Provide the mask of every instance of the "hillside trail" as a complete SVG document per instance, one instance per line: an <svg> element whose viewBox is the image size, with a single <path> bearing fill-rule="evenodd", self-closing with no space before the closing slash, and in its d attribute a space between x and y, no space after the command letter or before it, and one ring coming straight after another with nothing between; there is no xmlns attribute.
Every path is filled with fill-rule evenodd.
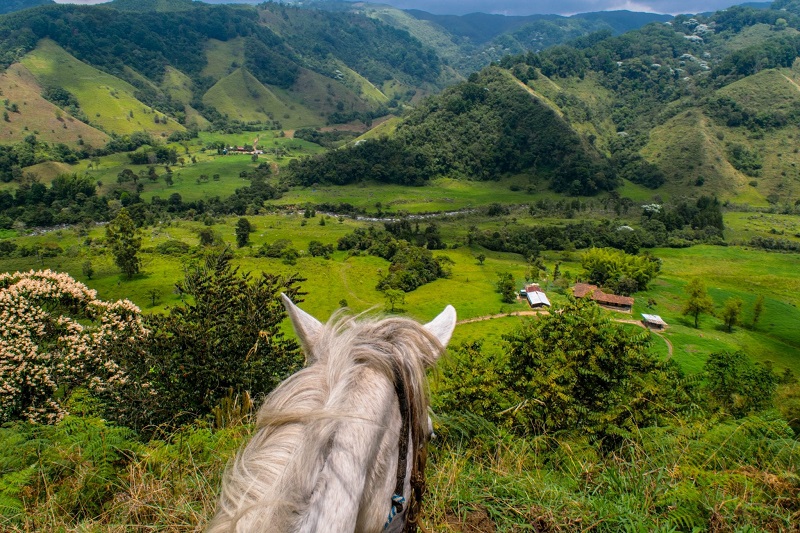
<svg viewBox="0 0 800 533"><path fill-rule="evenodd" d="M800 91L800 85L792 79L784 74L782 73L780 74L796 88Z"/></svg>
<svg viewBox="0 0 800 533"><path fill-rule="evenodd" d="M526 311L518 311L475 317L458 321L457 325L472 323L500 318L512 316L534 316L542 314L549 314L549 311L543 310L528 310ZM612 318L612 321L619 323L632 324L648 330L653 334L661 338L667 346L668 350L668 360L673 356L673 345L670 340L659 332L651 330L639 321L632 319Z"/></svg>

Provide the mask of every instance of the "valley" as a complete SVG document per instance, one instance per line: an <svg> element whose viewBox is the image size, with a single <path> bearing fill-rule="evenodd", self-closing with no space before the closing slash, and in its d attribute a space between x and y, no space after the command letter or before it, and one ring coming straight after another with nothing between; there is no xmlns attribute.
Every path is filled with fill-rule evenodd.
<svg viewBox="0 0 800 533"><path fill-rule="evenodd" d="M366 3L213 5L185 0L118 0L99 6L58 5L36 0L15 0L17 8L0 18L0 268L0 447L0 530L198 530L211 517L223 467L254 426L254 405L304 361L278 295L284 291L315 317L367 313L427 321L452 304L459 320L445 357L429 376L437 439L431 445L423 523L431 531L791 530L799 525L800 385L800 10L792 1L677 17L615 11L562 17L441 16ZM572 294L576 283L592 283L621 301L631 296L632 309L602 307ZM536 283L553 306L534 314L519 290ZM662 332L644 329L642 314L657 315L668 324Z"/></svg>

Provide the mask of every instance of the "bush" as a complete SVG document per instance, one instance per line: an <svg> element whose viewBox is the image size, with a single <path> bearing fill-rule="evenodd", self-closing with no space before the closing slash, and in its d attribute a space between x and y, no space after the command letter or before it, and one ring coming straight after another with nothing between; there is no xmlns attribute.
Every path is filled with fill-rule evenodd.
<svg viewBox="0 0 800 533"><path fill-rule="evenodd" d="M689 404L687 391L681 383L679 368L672 362L663 363L649 351L650 332L629 332L611 322L594 303L583 300L571 300L563 309L527 322L507 337L509 368L502 386L514 392L520 400L518 408L508 413L516 420L518 431L537 434L569 429L602 440L607 446L630 436L637 427L650 424L681 410Z"/></svg>
<svg viewBox="0 0 800 533"><path fill-rule="evenodd" d="M22 419L40 423L54 423L69 413L66 404L72 391L82 386L108 401L110 406L119 405L126 387L142 388L144 396L148 394L147 374L138 376L137 384L130 383L125 362L142 358L140 343L131 343L131 339L143 340L148 336L139 309L129 301L106 302L96 299L96 291L89 289L66 274L47 271L0 274L0 315L5 317L0 323L0 403L0 422Z"/></svg>
<svg viewBox="0 0 800 533"><path fill-rule="evenodd" d="M296 276L282 277L265 273L253 279L230 265L231 253L209 253L201 263L188 267L185 279L177 286L190 303L171 308L168 314L147 316L147 325L152 331L147 344L147 358L138 368L139 375L150 378L158 395L158 403L146 405L147 417L139 417L139 423L165 423L176 426L210 414L224 397L247 392L255 398L263 396L303 363L297 342L286 337L279 327L286 314L279 296L281 291L294 298L300 293L296 283L302 279Z"/></svg>
<svg viewBox="0 0 800 533"><path fill-rule="evenodd" d="M190 245L180 240L171 239L157 245L155 249L159 253L165 255L171 255L180 256L186 254L191 249Z"/></svg>

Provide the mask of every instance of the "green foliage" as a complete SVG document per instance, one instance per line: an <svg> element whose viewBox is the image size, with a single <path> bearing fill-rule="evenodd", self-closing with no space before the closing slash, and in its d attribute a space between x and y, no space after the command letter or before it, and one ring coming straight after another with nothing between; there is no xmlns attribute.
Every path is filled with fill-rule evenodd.
<svg viewBox="0 0 800 533"><path fill-rule="evenodd" d="M134 275L138 273L140 268L140 260L137 254L141 247L141 239L140 232L136 227L127 210L123 208L114 220L109 223L106 228L106 238L116 264L122 271L125 275L127 279L131 279Z"/></svg>
<svg viewBox="0 0 800 533"><path fill-rule="evenodd" d="M743 352L720 352L710 355L704 367L708 392L715 405L726 412L738 417L744 416L753 411L759 411L772 406L772 401L776 388L777 380L772 371L768 368L757 365Z"/></svg>
<svg viewBox="0 0 800 533"><path fill-rule="evenodd" d="M247 246L249 243L250 233L255 231L250 222L247 218L239 218L236 226L235 233L236 237L237 245L240 248Z"/></svg>
<svg viewBox="0 0 800 533"><path fill-rule="evenodd" d="M444 277L448 277L450 273L448 266L451 262L446 256L434 257L430 250L411 245L404 241L396 241L389 257L391 264L386 275L381 278L376 288L380 290L393 289L399 289L405 292L410 292L420 286Z"/></svg>
<svg viewBox="0 0 800 533"><path fill-rule="evenodd" d="M668 413L679 411L688 405L688 396L676 365L661 362L648 351L650 336L648 332L631 333L612 323L594 303L583 300L571 300L563 309L529 322L507 337L508 345L509 373L504 384L518 396L520 403L512 412L523 433L537 434L559 430L576 430L600 439L618 442L620 438L630 437L637 427L654 423Z"/></svg>
<svg viewBox="0 0 800 533"><path fill-rule="evenodd" d="M41 504L45 502L72 520L78 521L98 516L117 493L120 478L125 472L128 463L142 448L131 429L109 426L101 419L70 416L53 426L17 423L0 428L0 522L10 527L26 524L25 509L35 503Z"/></svg>
<svg viewBox="0 0 800 533"><path fill-rule="evenodd" d="M730 298L725 301L723 309L720 314L720 315L727 328L729 333L732 331L733 327L740 322L743 305L743 301L739 298Z"/></svg>
<svg viewBox="0 0 800 533"><path fill-rule="evenodd" d="M411 231L408 220L395 223L386 223L386 232L372 227L366 229L358 228L351 233L340 238L337 244L338 249L356 252L364 251L392 262L387 273L381 277L376 288L381 291L391 288L409 292L425 284L450 275L450 266L453 262L446 256L434 257L430 250L410 243L407 239L415 240L415 236ZM439 242L435 237L436 232L426 232L424 237L428 243ZM401 237L395 239L393 233Z"/></svg>
<svg viewBox="0 0 800 533"><path fill-rule="evenodd" d="M402 290L396 289L388 288L383 291L390 312L395 312L395 308L397 305L401 305L405 303L405 294Z"/></svg>
<svg viewBox="0 0 800 533"><path fill-rule="evenodd" d="M152 332L148 345L148 357L136 370L152 381L158 400L147 405L137 419L145 423L168 423L175 426L206 415L227 395L248 392L255 398L261 398L303 362L297 343L285 337L279 326L285 315L279 293L295 297L300 293L296 283L302 279L295 276L285 277L264 273L254 279L232 267L230 254L224 251L209 253L200 264L190 265L178 289L187 303L170 309L167 315L149 315L147 323Z"/></svg>
<svg viewBox="0 0 800 533"><path fill-rule="evenodd" d="M583 254L581 262L583 268L589 282L611 289L619 294L629 295L635 292L647 289L648 284L660 271L661 261L650 255L631 255L619 250L595 248L591 248Z"/></svg>
<svg viewBox="0 0 800 533"><path fill-rule="evenodd" d="M479 340L449 347L447 355L439 364L439 372L435 375L432 387L434 391L432 402L436 413L444 413L452 417L466 417L471 415L479 418L477 428L462 427L460 431L452 431L456 428L448 427L448 432L471 436L480 431L487 421L508 425L509 419L503 416L505 410L515 405L516 395L503 385L508 382L508 357L504 351L498 356L484 349L482 341Z"/></svg>
<svg viewBox="0 0 800 533"><path fill-rule="evenodd" d="M156 245L156 250L159 254L180 256L188 253L190 249L190 245L182 241L175 239L169 239Z"/></svg>
<svg viewBox="0 0 800 533"><path fill-rule="evenodd" d="M501 272L497 274L498 276L498 280L496 284L496 291L501 294L501 300L505 303L513 303L516 299L517 295L516 288L516 284L512 273L506 272Z"/></svg>
<svg viewBox="0 0 800 533"><path fill-rule="evenodd" d="M332 244L323 244L320 242L315 240L309 241L308 250L309 254L313 257L323 257L329 260L332 254L333 254L334 248Z"/></svg>
<svg viewBox="0 0 800 533"><path fill-rule="evenodd" d="M687 299L683 307L682 314L694 317L694 327L699 328L699 316L704 313L714 314L714 306L713 301L708 294L705 284L700 278L692 278L684 289L687 295Z"/></svg>
<svg viewBox="0 0 800 533"><path fill-rule="evenodd" d="M733 166L748 176L756 177L760 175L760 170L762 167L762 160L761 156L757 151L749 150L741 144L735 143L728 148L729 160Z"/></svg>

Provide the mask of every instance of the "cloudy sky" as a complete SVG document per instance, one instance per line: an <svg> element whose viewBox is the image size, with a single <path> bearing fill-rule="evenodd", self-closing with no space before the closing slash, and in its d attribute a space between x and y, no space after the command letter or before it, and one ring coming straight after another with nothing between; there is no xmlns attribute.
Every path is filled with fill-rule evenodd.
<svg viewBox="0 0 800 533"><path fill-rule="evenodd" d="M419 9L438 14L463 14L476 12L493 13L509 15L523 15L547 13L570 14L596 11L625 9L633 11L642 11L673 14L712 11L740 3L734 0L561 0L557 2L540 0L384 0L376 3L386 3L402 9ZM105 0L71 0L71 3L86 4L95 4ZM242 3L254 3L260 0L242 0ZM208 0L212 3L221 3L221 0ZM55 0L60 3L67 3L67 0Z"/></svg>

